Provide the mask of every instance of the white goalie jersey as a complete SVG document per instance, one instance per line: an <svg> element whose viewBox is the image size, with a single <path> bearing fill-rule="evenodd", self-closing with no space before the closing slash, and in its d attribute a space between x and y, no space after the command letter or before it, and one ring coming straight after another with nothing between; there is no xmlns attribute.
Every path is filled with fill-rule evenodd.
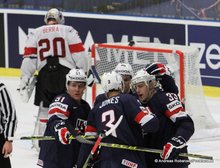
<svg viewBox="0 0 220 168"><path fill-rule="evenodd" d="M38 59L31 59L37 61L32 63L32 68L30 65L30 60L27 60L28 64L23 61L22 64L26 64L24 66L24 70L21 66L21 70L25 73L28 68L29 70L35 67L39 72L46 64L47 57L58 57L60 64L71 69L76 67L81 68L86 72L88 71L88 63L87 59L88 59L85 49L77 31L73 27L64 25L57 24L55 25L45 25L40 27L29 33L24 51L24 58L31 57L35 57ZM30 77L31 74L25 74Z"/></svg>

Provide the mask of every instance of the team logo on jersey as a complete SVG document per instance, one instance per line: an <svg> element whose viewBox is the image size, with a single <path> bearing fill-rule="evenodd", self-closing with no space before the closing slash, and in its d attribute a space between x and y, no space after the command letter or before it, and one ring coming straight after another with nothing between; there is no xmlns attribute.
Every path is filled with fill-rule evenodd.
<svg viewBox="0 0 220 168"><path fill-rule="evenodd" d="M181 102L178 100L174 100L176 101L173 101L168 104L167 105L168 110L172 112L173 111L177 109L182 107Z"/></svg>
<svg viewBox="0 0 220 168"><path fill-rule="evenodd" d="M138 164L125 159L123 159L121 163L121 164L127 166L125 167L133 168L137 168L138 166Z"/></svg>
<svg viewBox="0 0 220 168"><path fill-rule="evenodd" d="M87 121L82 119L78 118L76 122L76 126L75 129L77 133L84 133L85 132L85 128L87 124Z"/></svg>

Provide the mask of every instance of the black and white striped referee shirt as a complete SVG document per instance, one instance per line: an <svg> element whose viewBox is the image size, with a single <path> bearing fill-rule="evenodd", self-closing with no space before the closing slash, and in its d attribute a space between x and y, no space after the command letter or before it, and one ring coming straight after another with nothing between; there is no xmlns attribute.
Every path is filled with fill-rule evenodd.
<svg viewBox="0 0 220 168"><path fill-rule="evenodd" d="M15 131L17 126L17 121L16 112L14 104L6 87L3 83L0 83L0 134L4 134L5 138L14 136Z"/></svg>

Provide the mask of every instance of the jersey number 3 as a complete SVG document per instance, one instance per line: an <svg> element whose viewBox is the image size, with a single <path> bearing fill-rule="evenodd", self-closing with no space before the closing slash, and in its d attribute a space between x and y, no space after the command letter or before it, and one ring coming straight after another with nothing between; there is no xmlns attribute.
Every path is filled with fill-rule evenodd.
<svg viewBox="0 0 220 168"><path fill-rule="evenodd" d="M115 117L114 110L109 110L105 112L102 114L102 122L107 122L105 121L109 120L106 124L107 127L111 128L113 125L114 127L113 122L115 121ZM112 136L117 137L117 136L115 129L112 133Z"/></svg>

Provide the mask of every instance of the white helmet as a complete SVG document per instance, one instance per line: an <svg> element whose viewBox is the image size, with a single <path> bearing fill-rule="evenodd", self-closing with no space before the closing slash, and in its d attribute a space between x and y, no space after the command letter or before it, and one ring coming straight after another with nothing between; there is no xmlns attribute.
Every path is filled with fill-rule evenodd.
<svg viewBox="0 0 220 168"><path fill-rule="evenodd" d="M115 71L116 72L121 75L130 75L132 78L133 74L133 70L130 64L126 63L120 63L116 66Z"/></svg>
<svg viewBox="0 0 220 168"><path fill-rule="evenodd" d="M48 19L55 19L56 20L58 24L64 24L65 20L63 15L62 12L61 12L57 9L55 8L53 8L49 10L46 14L44 20L44 21L47 25Z"/></svg>
<svg viewBox="0 0 220 168"><path fill-rule="evenodd" d="M110 72L108 72L103 74L101 82L102 87L105 93L107 93L111 90L122 90L123 86L123 80L121 76L122 75L120 75L114 71Z"/></svg>
<svg viewBox="0 0 220 168"><path fill-rule="evenodd" d="M153 75L151 75L143 69L142 69L138 71L137 71L135 75L133 77L131 82L132 86L133 86L141 82L143 82L147 85L148 85L150 81L155 80L155 76Z"/></svg>
<svg viewBox="0 0 220 168"><path fill-rule="evenodd" d="M84 71L85 70L79 69L71 69L66 76L66 87L68 86L68 82L72 81L81 82L85 82L86 84L87 80L87 77Z"/></svg>

